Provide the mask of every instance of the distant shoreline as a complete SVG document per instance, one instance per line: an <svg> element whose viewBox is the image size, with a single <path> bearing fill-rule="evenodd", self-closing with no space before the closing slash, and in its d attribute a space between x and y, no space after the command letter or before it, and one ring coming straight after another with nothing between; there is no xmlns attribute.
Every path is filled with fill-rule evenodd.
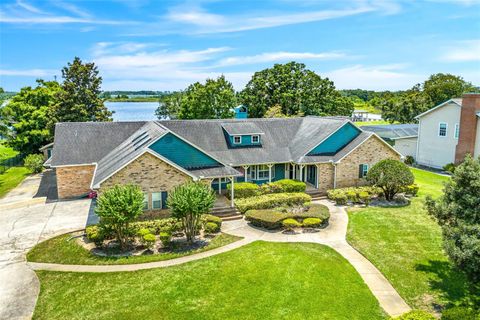
<svg viewBox="0 0 480 320"><path fill-rule="evenodd" d="M106 99L105 102L159 102L159 97L138 97L134 98L121 98L115 99L117 98Z"/></svg>

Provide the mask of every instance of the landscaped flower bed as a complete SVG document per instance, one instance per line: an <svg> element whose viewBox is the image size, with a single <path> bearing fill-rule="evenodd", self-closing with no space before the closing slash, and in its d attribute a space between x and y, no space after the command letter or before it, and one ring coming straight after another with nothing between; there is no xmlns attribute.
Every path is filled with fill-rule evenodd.
<svg viewBox="0 0 480 320"><path fill-rule="evenodd" d="M354 187L327 190L327 197L338 205L358 205L388 207L395 207L409 205L410 201L407 197L412 197L417 195L419 188L416 184L412 184L403 188L401 193L397 194L392 201L386 201L380 188L372 186Z"/></svg>
<svg viewBox="0 0 480 320"><path fill-rule="evenodd" d="M307 206L299 206L283 208L252 210L247 211L245 215L245 219L255 226L262 227L268 229L278 229L285 226L288 229L296 226L293 226L293 219L297 223L296 227L302 227L310 229L313 228L319 228L327 225L330 216L328 208L326 206L319 204L311 204ZM291 226L286 226L282 223L286 220L291 220L286 222L287 224L291 221Z"/></svg>

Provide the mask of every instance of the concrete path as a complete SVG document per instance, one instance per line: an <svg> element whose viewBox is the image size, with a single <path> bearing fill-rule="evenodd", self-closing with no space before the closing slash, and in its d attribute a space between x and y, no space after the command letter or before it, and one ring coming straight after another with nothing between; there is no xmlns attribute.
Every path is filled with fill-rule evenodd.
<svg viewBox="0 0 480 320"><path fill-rule="evenodd" d="M162 267L167 267L201 259L232 250L258 240L274 242L312 242L329 246L338 252L353 265L379 302L381 307L391 316L397 316L410 311L409 307L379 270L369 261L346 242L346 236L348 221L348 215L343 207L337 207L325 199L319 202L329 207L331 216L329 226L319 232L311 233L300 233L292 235L285 234L280 231L267 231L263 229L253 227L244 220L225 221L222 226L223 232L242 237L243 239L223 247L192 255L164 261L127 265L70 265L39 263L29 263L29 266L35 270L63 271L78 272L109 272L132 271Z"/></svg>
<svg viewBox="0 0 480 320"><path fill-rule="evenodd" d="M31 318L39 291L39 282L33 270L27 266L25 259L26 252L40 241L47 239L59 234L85 227L90 206L90 200L71 201L36 205L0 211L0 319L27 319ZM2 199L2 203L27 200L35 194L40 182L37 175L32 178L28 178L19 186Z"/></svg>

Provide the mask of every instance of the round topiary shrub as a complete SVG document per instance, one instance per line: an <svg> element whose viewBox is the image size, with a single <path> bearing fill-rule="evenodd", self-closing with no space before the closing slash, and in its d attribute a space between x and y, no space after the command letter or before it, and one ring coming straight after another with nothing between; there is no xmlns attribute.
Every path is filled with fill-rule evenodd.
<svg viewBox="0 0 480 320"><path fill-rule="evenodd" d="M220 228L222 224L222 220L221 218L210 214L205 214L207 215L203 215L203 219L204 223L205 224L210 222L215 224Z"/></svg>
<svg viewBox="0 0 480 320"><path fill-rule="evenodd" d="M144 228L142 228L137 231L137 235L141 238L146 235L152 233L150 229Z"/></svg>
<svg viewBox="0 0 480 320"><path fill-rule="evenodd" d="M361 191L358 195L358 197L362 203L363 202L367 207L371 201L372 196L367 192L365 191Z"/></svg>
<svg viewBox="0 0 480 320"><path fill-rule="evenodd" d="M101 247L102 246L105 239L105 235L102 231L102 229L97 226L87 226L85 230L86 235L87 239L93 242L94 242L97 247Z"/></svg>
<svg viewBox="0 0 480 320"><path fill-rule="evenodd" d="M402 191L405 187L414 183L414 177L408 166L401 161L390 159L384 159L375 164L367 173L367 181L382 189L384 196L387 201L392 201L394 197L397 193Z"/></svg>
<svg viewBox="0 0 480 320"><path fill-rule="evenodd" d="M291 230L295 228L301 227L302 225L301 223L296 220L292 218L288 218L284 220L283 219L282 224L286 229Z"/></svg>
<svg viewBox="0 0 480 320"><path fill-rule="evenodd" d="M144 235L143 234L142 241L143 245L149 250L153 250L152 249L156 241L155 235L149 233Z"/></svg>
<svg viewBox="0 0 480 320"><path fill-rule="evenodd" d="M303 227L308 228L314 228L318 227L322 224L322 220L318 218L305 218L302 223Z"/></svg>
<svg viewBox="0 0 480 320"><path fill-rule="evenodd" d="M167 232L160 232L159 238L162 243L163 247L168 247L170 245L171 241L171 233Z"/></svg>
<svg viewBox="0 0 480 320"><path fill-rule="evenodd" d="M333 196L333 199L337 205L346 205L348 199L346 194L342 193L338 193Z"/></svg>
<svg viewBox="0 0 480 320"><path fill-rule="evenodd" d="M204 227L204 232L208 234L218 233L220 231L220 227L215 223L211 222L207 222Z"/></svg>

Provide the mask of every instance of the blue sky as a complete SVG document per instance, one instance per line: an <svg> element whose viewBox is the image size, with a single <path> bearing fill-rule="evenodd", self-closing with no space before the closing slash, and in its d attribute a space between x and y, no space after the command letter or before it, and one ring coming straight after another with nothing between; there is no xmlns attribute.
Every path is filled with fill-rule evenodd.
<svg viewBox="0 0 480 320"><path fill-rule="evenodd" d="M57 1L3 0L0 5L0 86L8 90L17 90L21 87L34 84L36 78L52 79L61 75L60 69L75 56L96 63L104 80L103 90L181 90L191 83L224 74L239 91L248 81L254 72L273 65L293 60L304 63L323 77L330 77L339 89L358 88L378 90L406 89L424 80L432 73L447 72L463 76L468 81L480 86L480 0L382 1L323 1L301 0L265 1L158 1L136 0L86 1Z"/></svg>

